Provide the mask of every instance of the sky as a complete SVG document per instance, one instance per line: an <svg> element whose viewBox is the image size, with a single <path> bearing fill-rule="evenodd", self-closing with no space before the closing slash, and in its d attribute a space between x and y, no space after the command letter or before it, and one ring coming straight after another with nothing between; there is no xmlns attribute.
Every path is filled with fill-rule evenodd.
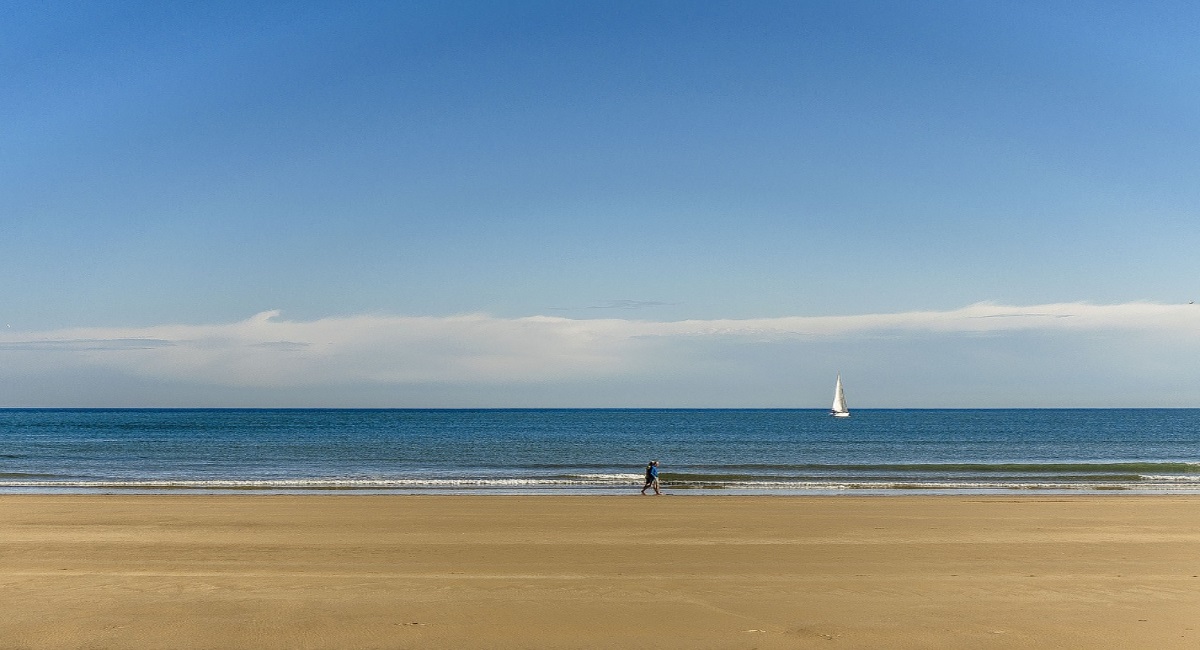
<svg viewBox="0 0 1200 650"><path fill-rule="evenodd" d="M7 5L0 20L0 386L0 407L828 407L840 371L851 407L1200 407L1200 103L1200 7L1187 2L660 2L50 2Z"/></svg>

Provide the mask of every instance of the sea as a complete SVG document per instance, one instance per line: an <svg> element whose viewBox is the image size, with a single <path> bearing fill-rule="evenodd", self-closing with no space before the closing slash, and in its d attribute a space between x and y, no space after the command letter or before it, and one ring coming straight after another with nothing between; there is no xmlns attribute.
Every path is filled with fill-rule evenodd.
<svg viewBox="0 0 1200 650"><path fill-rule="evenodd" d="M0 409L0 493L163 493L566 494L627 495L639 492L647 462L659 459L664 492L675 495L771 495L1047 493L1200 493L1200 409L859 409L849 418L831 418L824 409L457 409L416 410L238 409Z"/></svg>

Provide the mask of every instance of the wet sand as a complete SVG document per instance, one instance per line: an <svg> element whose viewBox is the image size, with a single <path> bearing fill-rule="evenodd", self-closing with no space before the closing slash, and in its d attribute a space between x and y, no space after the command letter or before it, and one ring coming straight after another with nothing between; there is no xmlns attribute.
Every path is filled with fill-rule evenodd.
<svg viewBox="0 0 1200 650"><path fill-rule="evenodd" d="M639 496L525 496L5 495L0 505L0 648L1200 648L1200 496L1038 496L833 497Z"/></svg>

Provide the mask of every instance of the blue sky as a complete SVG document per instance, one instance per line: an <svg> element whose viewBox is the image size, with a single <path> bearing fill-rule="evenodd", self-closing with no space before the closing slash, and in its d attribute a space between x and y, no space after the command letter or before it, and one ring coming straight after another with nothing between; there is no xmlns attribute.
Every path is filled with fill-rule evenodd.
<svg viewBox="0 0 1200 650"><path fill-rule="evenodd" d="M1200 299L1200 120L1200 10L1188 3L1026 2L511 2L67 3L9 6L0 25L0 261L0 406L825 406L838 369L859 406L1200 406L1200 318L1192 300Z"/></svg>

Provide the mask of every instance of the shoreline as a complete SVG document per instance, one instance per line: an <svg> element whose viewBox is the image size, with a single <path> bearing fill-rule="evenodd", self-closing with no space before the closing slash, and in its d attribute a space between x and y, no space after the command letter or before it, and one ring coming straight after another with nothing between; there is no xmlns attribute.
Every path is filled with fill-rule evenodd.
<svg viewBox="0 0 1200 650"><path fill-rule="evenodd" d="M206 497L237 496L294 496L390 496L399 497L444 496L489 498L494 497L578 497L617 498L637 494L640 484L619 487L551 488L375 488L330 486L285 488L252 486L208 487L176 486L116 486L94 487L0 486L0 498L30 496L81 496L104 497L141 496L183 496ZM876 487L785 489L725 487L675 487L665 485L662 495L695 498L882 498L919 497L942 498L965 497L1023 497L1036 498L1040 496L1086 497L1200 497L1200 485L1193 487L1162 486L1158 487L1115 487L1090 485L1074 487L984 487L980 488L934 487Z"/></svg>
<svg viewBox="0 0 1200 650"><path fill-rule="evenodd" d="M607 495L367 495L338 492L300 495L0 494L0 579L6 616L0 618L0 638L14 648L218 648L591 648L651 644L663 648L789 648L803 647L900 648L1192 648L1200 635L1200 495L1073 494L760 496L700 494L678 499Z"/></svg>

